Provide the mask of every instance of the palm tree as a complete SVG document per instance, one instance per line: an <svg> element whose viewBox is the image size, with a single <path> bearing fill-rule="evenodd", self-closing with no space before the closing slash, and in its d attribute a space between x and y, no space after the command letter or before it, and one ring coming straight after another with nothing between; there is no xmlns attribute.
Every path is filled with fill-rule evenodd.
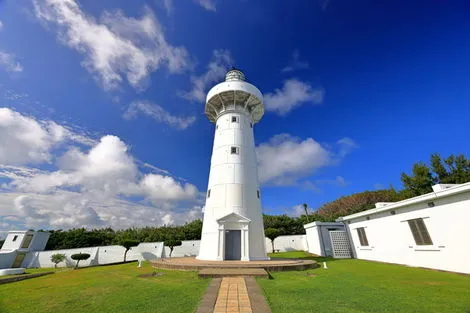
<svg viewBox="0 0 470 313"><path fill-rule="evenodd" d="M309 222L309 219L308 206L306 203L303 203L303 207L306 215L307 222Z"/></svg>

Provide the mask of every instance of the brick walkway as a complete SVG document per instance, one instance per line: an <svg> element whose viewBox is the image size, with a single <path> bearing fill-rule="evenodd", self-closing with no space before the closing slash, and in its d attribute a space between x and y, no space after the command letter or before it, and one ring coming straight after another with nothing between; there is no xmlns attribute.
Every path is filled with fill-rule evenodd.
<svg viewBox="0 0 470 313"><path fill-rule="evenodd" d="M246 286L244 277L224 277L220 285L216 302L213 313L253 313Z"/></svg>

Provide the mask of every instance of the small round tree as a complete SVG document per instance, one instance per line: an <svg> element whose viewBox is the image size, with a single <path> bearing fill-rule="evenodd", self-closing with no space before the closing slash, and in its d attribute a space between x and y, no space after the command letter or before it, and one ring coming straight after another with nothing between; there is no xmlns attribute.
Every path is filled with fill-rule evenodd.
<svg viewBox="0 0 470 313"><path fill-rule="evenodd" d="M126 249L124 255L124 262L126 262L126 259L127 253L130 249L130 248L138 245L140 241L128 239L122 239L119 244L125 248Z"/></svg>
<svg viewBox="0 0 470 313"><path fill-rule="evenodd" d="M50 259L51 259L51 263L52 261L55 265L54 267L56 268L58 263L59 263L63 262L66 258L65 254L55 253L57 254L53 254Z"/></svg>
<svg viewBox="0 0 470 313"><path fill-rule="evenodd" d="M75 254L71 255L71 257L72 259L77 261L75 268L78 268L79 262L82 260L87 260L90 256L90 254L84 253L78 253L80 254Z"/></svg>
<svg viewBox="0 0 470 313"><path fill-rule="evenodd" d="M272 246L272 253L274 253L274 242L275 238L276 238L280 235L280 231L278 229L274 228L268 228L266 229L265 230L265 236L269 238L271 240Z"/></svg>
<svg viewBox="0 0 470 313"><path fill-rule="evenodd" d="M169 256L171 259L171 255L175 246L180 246L182 245L182 241L177 239L171 238L168 239L164 241L164 245L169 247L170 248L170 252Z"/></svg>

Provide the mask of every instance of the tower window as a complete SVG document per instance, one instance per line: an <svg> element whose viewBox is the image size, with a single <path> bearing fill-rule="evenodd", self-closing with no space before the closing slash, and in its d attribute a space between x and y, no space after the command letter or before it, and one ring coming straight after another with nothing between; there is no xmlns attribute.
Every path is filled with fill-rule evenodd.
<svg viewBox="0 0 470 313"><path fill-rule="evenodd" d="M211 189L210 191L210 188L207 192L207 198L210 198Z"/></svg>
<svg viewBox="0 0 470 313"><path fill-rule="evenodd" d="M220 128L219 127L219 125L216 125L216 129Z"/></svg>
<svg viewBox="0 0 470 313"><path fill-rule="evenodd" d="M238 117L236 116L232 116L232 122L238 122Z"/></svg>
<svg viewBox="0 0 470 313"><path fill-rule="evenodd" d="M17 240L18 236L16 235L14 236L12 241L15 242Z"/></svg>
<svg viewBox="0 0 470 313"><path fill-rule="evenodd" d="M253 128L253 123L250 122L250 127Z"/></svg>
<svg viewBox="0 0 470 313"><path fill-rule="evenodd" d="M231 147L231 154L239 154L239 150L238 147Z"/></svg>
<svg viewBox="0 0 470 313"><path fill-rule="evenodd" d="M261 191L257 190L257 197L259 200L260 196L260 192Z"/></svg>

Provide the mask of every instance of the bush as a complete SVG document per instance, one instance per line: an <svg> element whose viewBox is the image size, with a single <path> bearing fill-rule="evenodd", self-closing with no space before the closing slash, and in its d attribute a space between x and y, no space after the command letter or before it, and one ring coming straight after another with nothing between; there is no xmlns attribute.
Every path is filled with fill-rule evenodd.
<svg viewBox="0 0 470 313"><path fill-rule="evenodd" d="M127 253L130 249L132 247L139 245L140 242L136 240L128 239L123 239L118 243L126 249L125 251L124 258L124 262L126 262L126 257Z"/></svg>
<svg viewBox="0 0 470 313"><path fill-rule="evenodd" d="M54 267L56 268L58 263L63 262L66 258L65 254L64 254L56 253L58 254L53 254L50 259L51 259L51 263L52 261L55 265Z"/></svg>
<svg viewBox="0 0 470 313"><path fill-rule="evenodd" d="M170 248L170 252L169 256L171 259L171 255L175 246L179 246L182 245L182 241L177 239L171 238L168 239L164 241L164 245L169 247Z"/></svg>
<svg viewBox="0 0 470 313"><path fill-rule="evenodd" d="M80 253L78 254L73 254L71 257L72 259L77 261L75 268L78 268L79 262L81 260L87 260L90 256L90 254L84 253Z"/></svg>

